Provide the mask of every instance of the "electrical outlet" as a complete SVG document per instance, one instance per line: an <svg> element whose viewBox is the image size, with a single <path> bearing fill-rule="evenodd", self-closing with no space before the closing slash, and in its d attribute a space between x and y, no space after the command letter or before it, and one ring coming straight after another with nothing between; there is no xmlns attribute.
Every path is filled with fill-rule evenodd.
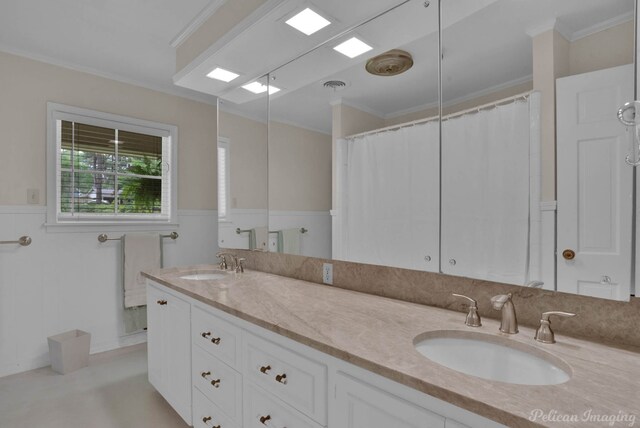
<svg viewBox="0 0 640 428"><path fill-rule="evenodd" d="M39 190L37 189L27 189L27 203L30 204L38 204L39 202Z"/></svg>
<svg viewBox="0 0 640 428"><path fill-rule="evenodd" d="M333 268L332 264L328 263L324 263L323 266L323 283L331 285L333 284Z"/></svg>

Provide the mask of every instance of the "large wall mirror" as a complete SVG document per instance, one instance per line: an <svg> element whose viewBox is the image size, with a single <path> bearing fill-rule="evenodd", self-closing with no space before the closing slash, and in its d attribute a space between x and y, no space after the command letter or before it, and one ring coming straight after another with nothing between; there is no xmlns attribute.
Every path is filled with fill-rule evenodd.
<svg viewBox="0 0 640 428"><path fill-rule="evenodd" d="M218 155L217 159L218 195L218 245L222 248L235 248L267 251L268 241L268 108L268 79L264 77L252 83L252 92L241 87L231 90L218 99Z"/></svg>
<svg viewBox="0 0 640 428"><path fill-rule="evenodd" d="M247 224L246 229L260 227L264 241L254 249L436 272L625 301L635 294L633 271L633 168L624 162L633 140L633 129L620 124L616 113L623 104L634 99L634 0L450 0L436 1L410 0L389 5L390 10L330 39L265 76L269 102L267 179L268 227ZM220 114L220 133L224 135L224 104ZM248 248L239 241L222 247ZM438 80L438 66L442 72L441 87ZM339 52L359 47L362 51ZM443 47L439 64L439 41Z"/></svg>

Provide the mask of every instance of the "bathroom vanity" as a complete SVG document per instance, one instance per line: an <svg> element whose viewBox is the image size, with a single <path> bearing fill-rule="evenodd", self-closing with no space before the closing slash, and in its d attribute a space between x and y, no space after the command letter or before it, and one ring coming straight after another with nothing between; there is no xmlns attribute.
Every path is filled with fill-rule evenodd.
<svg viewBox="0 0 640 428"><path fill-rule="evenodd" d="M465 327L464 314L253 271L242 274L224 273L222 279L210 280L183 279L188 275L217 272L212 265L166 269L144 274L148 278L149 344L149 380L183 418L195 427L333 427L337 428L442 427L600 426L601 422L555 420L551 415L582 418L591 415L613 416L636 413L640 387L632 374L640 372L640 359L637 353L558 335L556 344L546 345L533 341L534 330L524 327L515 336L498 333L498 321L484 319L482 328ZM520 385L482 379L453 370L427 359L415 349L415 344L434 332L443 336L486 335L512 348L532 350L539 357L560 364L571 378L566 382L553 385Z"/></svg>

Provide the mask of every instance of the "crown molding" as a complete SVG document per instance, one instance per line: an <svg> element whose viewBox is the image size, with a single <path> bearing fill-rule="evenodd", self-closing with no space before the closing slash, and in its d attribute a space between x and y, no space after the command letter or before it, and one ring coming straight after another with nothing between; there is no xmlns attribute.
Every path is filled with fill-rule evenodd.
<svg viewBox="0 0 640 428"><path fill-rule="evenodd" d="M185 28L184 28L171 40L170 45L175 48L179 47L184 42L208 20L227 0L213 0L199 12Z"/></svg>
<svg viewBox="0 0 640 428"><path fill-rule="evenodd" d="M215 96L177 87L173 85L164 85L152 84L147 82L100 70L55 58L18 49L0 43L0 52L59 67L74 71L88 74L114 81L178 97L211 105L217 105L217 99Z"/></svg>

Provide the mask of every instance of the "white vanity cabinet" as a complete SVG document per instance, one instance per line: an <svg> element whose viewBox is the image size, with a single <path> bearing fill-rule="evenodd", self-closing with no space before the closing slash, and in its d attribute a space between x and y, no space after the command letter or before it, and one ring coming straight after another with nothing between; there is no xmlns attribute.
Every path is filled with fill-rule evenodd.
<svg viewBox="0 0 640 428"><path fill-rule="evenodd" d="M192 421L191 416L192 401L191 392L191 313L191 306L189 302L178 297L162 288L149 283L147 288L148 364L148 373L149 381L156 389L189 425Z"/></svg>
<svg viewBox="0 0 640 428"><path fill-rule="evenodd" d="M184 301L174 300L173 291L151 282L148 288L149 308L149 380L186 421L190 422L191 410L186 408L192 406L194 427L237 428L463 428L493 428L501 425L482 417L262 328L188 297Z"/></svg>

